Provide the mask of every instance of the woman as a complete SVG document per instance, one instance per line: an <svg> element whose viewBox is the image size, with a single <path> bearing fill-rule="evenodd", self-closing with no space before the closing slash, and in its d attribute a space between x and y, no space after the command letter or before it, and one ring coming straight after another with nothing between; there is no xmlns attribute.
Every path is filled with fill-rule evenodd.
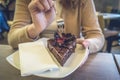
<svg viewBox="0 0 120 80"><path fill-rule="evenodd" d="M62 11L59 11L61 15L59 16L64 19L65 31L65 32L74 34L78 37L77 39L77 43L79 43L83 45L85 47L89 47L90 53L94 53L100 50L102 47L104 43L104 37L100 28L98 22L94 5L93 0L56 0L56 3L60 5L60 8L58 8ZM10 45L14 48L17 48L19 43L31 41L36 41L34 40L38 39L39 34L41 34L53 21L55 17L55 8L53 3L52 0L17 0L16 3L16 9L15 14L14 21L9 33L8 37L8 41ZM81 33L84 38L85 39L81 39Z"/></svg>

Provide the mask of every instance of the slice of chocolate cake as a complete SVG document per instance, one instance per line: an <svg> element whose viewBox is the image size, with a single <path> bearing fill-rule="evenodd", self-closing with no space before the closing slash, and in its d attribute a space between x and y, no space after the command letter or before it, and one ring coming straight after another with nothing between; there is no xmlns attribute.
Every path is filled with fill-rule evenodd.
<svg viewBox="0 0 120 80"><path fill-rule="evenodd" d="M54 56L60 64L62 66L63 66L72 53L76 52L75 51L76 45L76 37L73 35L69 33L65 34L66 33L59 34L59 32L56 32L54 35L54 39L49 39L47 43L48 48L50 51Z"/></svg>

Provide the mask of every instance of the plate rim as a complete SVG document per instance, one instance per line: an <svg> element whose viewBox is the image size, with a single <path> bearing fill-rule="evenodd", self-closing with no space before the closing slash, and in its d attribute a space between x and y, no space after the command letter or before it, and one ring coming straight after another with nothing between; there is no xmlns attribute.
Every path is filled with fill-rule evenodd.
<svg viewBox="0 0 120 80"><path fill-rule="evenodd" d="M69 75L74 72L74 71L85 63L88 57L89 53L88 47L87 49L86 47L85 51L84 55L85 54L80 63L73 69L72 70L72 71L64 75L60 76L61 75L57 76L52 77L54 76L46 76L43 74L42 73L38 75L39 74L32 74L35 76L47 78L54 78L52 79L57 78L63 78ZM14 59L12 57L13 55L18 53L19 54L18 50L16 51L12 54L5 58L7 59L5 60L9 61L7 62L17 69L20 70L20 65L18 69L17 65L15 65L13 61L10 60L10 58ZM48 39L49 38L42 38L38 40L38 41L41 40L39 41L44 41ZM41 74L42 74L42 75L41 76ZM37 42L37 41L36 41L36 42Z"/></svg>

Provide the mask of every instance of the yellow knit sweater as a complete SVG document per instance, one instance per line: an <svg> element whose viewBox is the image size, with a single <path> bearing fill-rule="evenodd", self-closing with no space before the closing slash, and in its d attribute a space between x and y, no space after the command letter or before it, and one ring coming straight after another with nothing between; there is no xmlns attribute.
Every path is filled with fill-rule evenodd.
<svg viewBox="0 0 120 80"><path fill-rule="evenodd" d="M78 7L75 9L67 9L67 10L61 7L61 6L58 8L56 8L60 10L57 10L58 12L64 20L65 26L65 31L68 32L72 33L79 37L80 37L80 32L82 32L85 39L88 39L90 41L90 45L89 47L90 53L94 53L100 50L102 47L104 43L104 37L101 30L99 26L98 19L96 15L96 12L93 0L82 0L82 3L81 1L80 7ZM15 13L14 20L9 33L8 36L8 41L10 45L14 48L17 48L19 43L27 42L31 41L35 41L34 40L29 38L26 30L27 27L32 24L32 21L31 16L28 9L28 4L29 4L31 0L16 0L16 8ZM56 0L56 3L59 4L58 1L60 0ZM79 21L78 19L79 17Z"/></svg>

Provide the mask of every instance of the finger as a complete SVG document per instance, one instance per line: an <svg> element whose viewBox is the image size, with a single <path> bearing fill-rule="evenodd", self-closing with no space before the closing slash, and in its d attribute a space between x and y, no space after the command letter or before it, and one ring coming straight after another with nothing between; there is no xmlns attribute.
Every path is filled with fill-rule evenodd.
<svg viewBox="0 0 120 80"><path fill-rule="evenodd" d="M56 14L55 15L55 11L54 8L51 8L50 10L46 12L48 15L46 15L46 18L51 20L48 21L48 23L52 21ZM51 17L52 17L52 18L51 19Z"/></svg>
<svg viewBox="0 0 120 80"><path fill-rule="evenodd" d="M76 41L78 44L83 44L81 43L85 40L82 38L77 38Z"/></svg>
<svg viewBox="0 0 120 80"><path fill-rule="evenodd" d="M88 48L89 47L89 43L86 39L85 42L84 40L82 44L84 48Z"/></svg>
<svg viewBox="0 0 120 80"><path fill-rule="evenodd" d="M44 10L44 8L39 1L40 0L32 0L31 5L33 6L30 8L36 8L36 10L40 10L40 11Z"/></svg>
<svg viewBox="0 0 120 80"><path fill-rule="evenodd" d="M54 10L56 15L56 9L54 5L53 4L52 10L53 8L53 12Z"/></svg>
<svg viewBox="0 0 120 80"><path fill-rule="evenodd" d="M36 4L38 8L40 11L44 11L45 9L43 5L38 1L40 0L37 0Z"/></svg>
<svg viewBox="0 0 120 80"><path fill-rule="evenodd" d="M88 44L85 42L82 43L82 44L84 48L87 48Z"/></svg>
<svg viewBox="0 0 120 80"><path fill-rule="evenodd" d="M48 0L49 6L52 7L53 7L54 3L53 4L53 0Z"/></svg>
<svg viewBox="0 0 120 80"><path fill-rule="evenodd" d="M39 0L40 2L44 7L45 11L50 10L50 6L47 0Z"/></svg>

